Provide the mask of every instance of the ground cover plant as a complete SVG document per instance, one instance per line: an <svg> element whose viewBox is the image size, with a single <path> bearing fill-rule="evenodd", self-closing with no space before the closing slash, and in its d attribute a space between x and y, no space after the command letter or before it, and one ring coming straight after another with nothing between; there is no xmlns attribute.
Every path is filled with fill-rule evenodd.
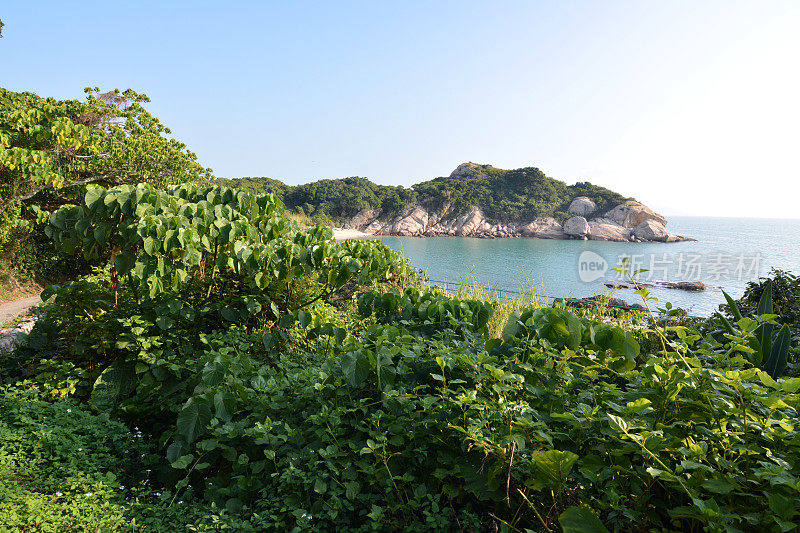
<svg viewBox="0 0 800 533"><path fill-rule="evenodd" d="M403 259L378 241L334 242L326 227L300 228L288 218L277 197L218 187L186 185L163 188L144 184L89 188L78 204L62 206L49 215L47 233L64 255L77 254L94 267L93 273L45 291L47 313L19 350L0 359L4 387L0 417L3 505L0 520L8 529L135 529L158 530L193 529L359 531L641 531L645 530L790 531L799 517L800 443L796 429L800 379L761 369L752 357L760 328L779 331L779 315L755 312L738 318L688 323L668 313L664 317L546 306L536 302L509 306L433 288L412 278Z"/></svg>

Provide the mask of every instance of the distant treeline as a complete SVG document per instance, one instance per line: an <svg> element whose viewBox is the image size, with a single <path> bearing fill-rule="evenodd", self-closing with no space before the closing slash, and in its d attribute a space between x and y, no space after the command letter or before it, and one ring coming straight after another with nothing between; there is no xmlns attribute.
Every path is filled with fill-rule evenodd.
<svg viewBox="0 0 800 533"><path fill-rule="evenodd" d="M540 216L553 216L560 220L567 219L567 207L576 196L587 196L597 204L600 214L629 199L611 190L586 182L581 182L571 185L547 176L537 168L529 167L513 170L504 170L485 165L475 165L466 175L435 178L409 187L380 185L360 177L321 180L293 187L272 178L250 177L219 181L227 185L262 193L271 192L276 194L291 211L320 220L329 220L337 223L353 217L362 210L373 209L381 213L381 218L388 219L398 214L408 205L418 203L431 211L436 211L449 203L455 215L465 213L473 206L480 206L489 220L506 223L531 220Z"/></svg>

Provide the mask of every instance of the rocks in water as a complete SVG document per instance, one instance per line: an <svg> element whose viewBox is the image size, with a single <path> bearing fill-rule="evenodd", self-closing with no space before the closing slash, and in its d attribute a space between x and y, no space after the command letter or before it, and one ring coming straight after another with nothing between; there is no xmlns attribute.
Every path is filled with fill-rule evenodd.
<svg viewBox="0 0 800 533"><path fill-rule="evenodd" d="M688 281L681 281L677 282L667 282L663 283L664 286L669 288L682 290L694 292L698 292L706 290L706 286L703 282L697 281L692 282Z"/></svg>
<svg viewBox="0 0 800 533"><path fill-rule="evenodd" d="M576 299L558 299L554 300L554 303L562 303L567 306L575 308L579 308L598 307L604 305L608 307L623 308L639 310L645 310L646 308L639 304L632 304L618 298L609 298L598 296L593 296L591 297Z"/></svg>
<svg viewBox="0 0 800 533"><path fill-rule="evenodd" d="M615 289L626 289L635 288L631 284L623 282L604 282L603 285L610 288Z"/></svg>
<svg viewBox="0 0 800 533"><path fill-rule="evenodd" d="M663 224L653 219L646 219L636 226L633 232L634 237L640 240L664 242L668 239L669 235Z"/></svg>
<svg viewBox="0 0 800 533"><path fill-rule="evenodd" d="M565 234L573 238L585 238L589 235L590 229L589 224L585 218L581 216L570 217L564 224L563 229Z"/></svg>
<svg viewBox="0 0 800 533"><path fill-rule="evenodd" d="M523 236L545 239L562 239L566 238L562 225L554 217L540 217L529 223L523 226L519 230Z"/></svg>
<svg viewBox="0 0 800 533"><path fill-rule="evenodd" d="M620 225L609 219L599 218L589 222L590 229L589 236L590 240L611 241L624 242L631 240L632 231Z"/></svg>
<svg viewBox="0 0 800 533"><path fill-rule="evenodd" d="M659 223L663 226L666 226L667 222L665 218L661 215L656 213L651 209L637 201L633 200L628 200L607 212L604 217L626 228L633 229L649 219Z"/></svg>
<svg viewBox="0 0 800 533"><path fill-rule="evenodd" d="M597 207L594 201L587 197L583 196L574 199L570 204L568 208L568 212L580 216L586 216L596 211Z"/></svg>

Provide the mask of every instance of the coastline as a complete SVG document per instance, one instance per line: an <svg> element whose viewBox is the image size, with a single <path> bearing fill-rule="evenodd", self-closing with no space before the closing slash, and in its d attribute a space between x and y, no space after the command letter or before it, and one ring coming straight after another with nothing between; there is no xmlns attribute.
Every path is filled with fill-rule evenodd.
<svg viewBox="0 0 800 533"><path fill-rule="evenodd" d="M375 236L372 234L366 233L362 231L354 229L336 228L332 228L334 239L337 241L341 241L351 239L362 239L371 238Z"/></svg>

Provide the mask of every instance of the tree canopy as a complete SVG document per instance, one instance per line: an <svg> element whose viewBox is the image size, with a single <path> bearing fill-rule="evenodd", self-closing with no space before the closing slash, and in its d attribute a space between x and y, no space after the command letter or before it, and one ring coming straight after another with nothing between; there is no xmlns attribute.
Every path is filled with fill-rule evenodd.
<svg viewBox="0 0 800 533"><path fill-rule="evenodd" d="M195 155L182 143L170 137L171 131L145 109L144 105L149 98L130 89L123 92L117 90L101 93L99 88L87 88L85 100L44 98L29 92L14 92L0 87L0 256L9 254L15 242L28 233L31 227L32 215L30 211L55 207L80 196L86 183L100 183L110 185L145 182L160 186L168 184L211 179L211 171L198 163Z"/></svg>

